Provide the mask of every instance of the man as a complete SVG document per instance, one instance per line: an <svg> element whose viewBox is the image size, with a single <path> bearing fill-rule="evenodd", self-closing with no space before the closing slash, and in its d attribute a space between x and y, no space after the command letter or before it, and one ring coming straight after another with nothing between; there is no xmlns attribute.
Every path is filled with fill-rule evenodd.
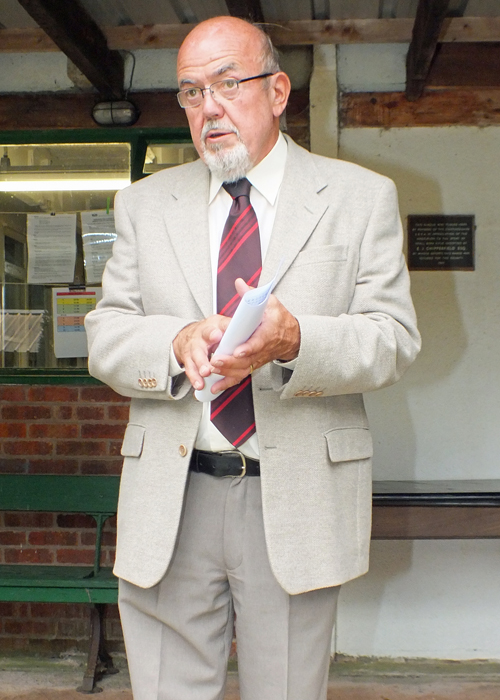
<svg viewBox="0 0 500 700"><path fill-rule="evenodd" d="M122 450L125 457L119 504L116 573L120 580L120 607L135 700L222 700L235 611L240 685L242 700L325 700L332 628L339 585L367 571L370 528L372 446L361 394L395 382L418 354L419 340L401 246L402 239L395 188L389 180L352 164L311 155L280 134L279 124L290 90L289 78L280 70L266 36L254 26L235 18L221 17L201 23L187 36L178 54L179 102L186 112L199 161L153 175L118 194L115 209L118 237L103 280L104 296L96 311L87 316L91 373L133 401ZM213 355L241 295L252 286L269 282L279 268L277 282L260 327L230 356ZM212 388L214 401L202 404L192 396L213 372L221 377Z"/></svg>

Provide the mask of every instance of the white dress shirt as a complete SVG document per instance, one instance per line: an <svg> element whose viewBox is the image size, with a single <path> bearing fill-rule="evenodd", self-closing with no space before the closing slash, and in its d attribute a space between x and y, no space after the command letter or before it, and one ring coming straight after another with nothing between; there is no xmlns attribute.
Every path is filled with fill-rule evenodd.
<svg viewBox="0 0 500 700"><path fill-rule="evenodd" d="M287 154L287 144L281 132L275 145L265 158L247 173L246 177L251 182L250 200L256 214L259 225L262 261L264 261L269 244L276 214L280 188L283 178ZM210 179L208 214L211 265L213 286L214 314L216 313L216 295L218 258L221 239L224 227L232 202L231 196L225 191L219 178L211 174ZM203 404L203 413L195 444L196 449L214 452L234 449L230 442L223 436L210 420L210 402ZM254 434L237 449L250 458L259 459L259 452L257 434ZM170 373L172 377L184 370L177 362L172 349L170 355Z"/></svg>

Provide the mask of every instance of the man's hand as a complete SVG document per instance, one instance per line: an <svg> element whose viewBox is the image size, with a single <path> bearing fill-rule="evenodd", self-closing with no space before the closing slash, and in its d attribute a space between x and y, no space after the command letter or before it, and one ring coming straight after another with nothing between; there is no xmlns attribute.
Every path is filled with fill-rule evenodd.
<svg viewBox="0 0 500 700"><path fill-rule="evenodd" d="M236 348L232 356L215 356L211 362L212 372L223 375L224 379L216 383L212 388L212 393L217 393L238 383L254 370L274 360L291 360L297 357L300 346L300 327L297 320L281 303L275 296L271 294L261 324L247 341ZM237 292L241 296L251 288L242 279L238 279L235 284Z"/></svg>
<svg viewBox="0 0 500 700"><path fill-rule="evenodd" d="M184 327L173 340L173 349L179 365L183 366L188 378L195 389L200 390L204 387L204 377L210 376L212 369L210 358L220 341L231 319L220 315L214 315L202 321L192 323Z"/></svg>

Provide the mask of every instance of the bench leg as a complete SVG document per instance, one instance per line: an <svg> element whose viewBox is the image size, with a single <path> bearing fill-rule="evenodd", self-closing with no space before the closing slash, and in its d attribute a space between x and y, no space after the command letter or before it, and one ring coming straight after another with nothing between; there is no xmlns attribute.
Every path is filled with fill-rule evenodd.
<svg viewBox="0 0 500 700"><path fill-rule="evenodd" d="M82 685L77 688L78 692L90 694L91 693L102 692L102 688L96 686L95 682L107 674L117 673L119 670L114 667L112 659L106 648L106 642L104 628L105 604L95 604L91 606L90 613L91 632L90 635L90 646L87 661L87 666L84 673Z"/></svg>

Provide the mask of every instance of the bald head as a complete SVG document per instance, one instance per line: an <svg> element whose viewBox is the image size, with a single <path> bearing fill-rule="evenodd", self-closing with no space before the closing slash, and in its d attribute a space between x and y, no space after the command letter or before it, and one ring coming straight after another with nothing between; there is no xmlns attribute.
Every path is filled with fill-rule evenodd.
<svg viewBox="0 0 500 700"><path fill-rule="evenodd" d="M285 108L290 89L290 80L279 68L272 44L262 30L246 21L234 17L222 16L202 22L189 33L179 49L177 65L179 88L186 91L183 100L194 144L202 158L212 170L224 178L229 170L231 179L241 177L264 158L276 143L279 133L279 118ZM194 95L196 104L190 106L189 99ZM236 170L231 164L237 162Z"/></svg>
<svg viewBox="0 0 500 700"><path fill-rule="evenodd" d="M257 26L245 20L228 16L219 16L202 22L195 26L187 36L180 47L179 54L181 58L183 50L190 47L191 42L197 43L212 37L215 41L226 31L233 32L242 41L249 42L260 57L262 72L274 73L280 71L279 57L268 35Z"/></svg>

